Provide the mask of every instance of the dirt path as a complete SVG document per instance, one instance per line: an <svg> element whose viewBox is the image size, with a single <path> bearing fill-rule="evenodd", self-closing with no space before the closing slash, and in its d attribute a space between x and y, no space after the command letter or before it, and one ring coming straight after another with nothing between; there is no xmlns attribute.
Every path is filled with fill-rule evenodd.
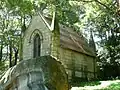
<svg viewBox="0 0 120 90"><path fill-rule="evenodd" d="M70 90L99 90L105 88L114 83L116 83L120 82L120 80L116 80L112 81L99 81L102 83L99 85L94 86L90 86L78 87L72 87L72 89Z"/></svg>

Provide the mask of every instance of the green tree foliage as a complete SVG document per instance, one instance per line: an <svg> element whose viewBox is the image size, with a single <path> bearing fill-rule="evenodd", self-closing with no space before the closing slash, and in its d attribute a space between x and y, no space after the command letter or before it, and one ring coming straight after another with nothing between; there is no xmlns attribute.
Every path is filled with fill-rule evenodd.
<svg viewBox="0 0 120 90"><path fill-rule="evenodd" d="M89 29L93 31L95 35L96 36L100 39L98 43L97 41L99 47L101 47L101 51L99 48L98 59L99 57L98 62L99 64L104 78L112 77L116 77L120 75L119 70L120 72L120 60L119 62L120 56L120 38L120 19L118 3L117 4L116 0L92 0L90 1L88 0L88 2L84 0L83 2L85 3L87 9L87 7L91 8L91 12L86 12L84 18L87 18L86 22L85 20L84 23L83 28L87 26L88 28L86 29L90 30ZM87 11L89 11L88 10L84 10ZM113 72L110 71L112 70Z"/></svg>
<svg viewBox="0 0 120 90"><path fill-rule="evenodd" d="M4 61L4 65L7 65L7 61L9 61L9 67L11 67L17 64L17 61L21 59L20 56L20 55L22 51L21 48L22 50L22 42L23 34L26 29L26 28L29 23L28 19L29 20L31 19L31 15L34 13L33 8L33 6L31 2L30 1L18 0L1 0L0 3L0 20L1 18L0 23L0 63L2 63L2 66Z"/></svg>

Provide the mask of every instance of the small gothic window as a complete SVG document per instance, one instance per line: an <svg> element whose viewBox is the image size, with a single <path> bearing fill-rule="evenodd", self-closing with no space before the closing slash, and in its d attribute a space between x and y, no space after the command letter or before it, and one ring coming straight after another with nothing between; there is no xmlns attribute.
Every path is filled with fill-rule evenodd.
<svg viewBox="0 0 120 90"><path fill-rule="evenodd" d="M33 55L34 59L35 58L40 56L40 53L41 43L39 34L36 34L33 41L34 42Z"/></svg>

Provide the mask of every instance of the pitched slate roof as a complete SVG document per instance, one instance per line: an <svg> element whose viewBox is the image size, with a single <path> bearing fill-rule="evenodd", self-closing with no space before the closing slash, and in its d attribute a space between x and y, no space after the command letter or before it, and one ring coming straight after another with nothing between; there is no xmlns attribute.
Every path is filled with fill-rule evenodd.
<svg viewBox="0 0 120 90"><path fill-rule="evenodd" d="M95 56L95 52L90 48L87 42L86 42L84 37L79 35L74 31L73 30L73 29L68 27L64 27L62 24L60 27L60 43L61 47L69 49L75 51L86 54L91 56Z"/></svg>
<svg viewBox="0 0 120 90"><path fill-rule="evenodd" d="M78 35L79 34L72 29L73 28L66 27L63 25L59 24L60 28L60 45L63 49L64 48L75 51L81 53L91 56L95 56L95 54L94 50L91 49L88 44L85 40L86 39L82 36ZM52 19L50 17L46 17L44 16L41 18L45 19L42 21L47 20L44 22L50 25L51 25Z"/></svg>

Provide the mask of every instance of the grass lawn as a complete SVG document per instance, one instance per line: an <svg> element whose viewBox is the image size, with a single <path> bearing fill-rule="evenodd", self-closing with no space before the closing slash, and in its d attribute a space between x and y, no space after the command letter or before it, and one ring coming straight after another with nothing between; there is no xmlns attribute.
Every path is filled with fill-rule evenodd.
<svg viewBox="0 0 120 90"><path fill-rule="evenodd" d="M106 81L98 81L84 82L79 82L79 85L77 82L77 85L72 87L71 90L120 90L120 80L108 80Z"/></svg>
<svg viewBox="0 0 120 90"><path fill-rule="evenodd" d="M112 84L106 88L104 89L100 89L103 90L120 90L120 82L118 83L116 83Z"/></svg>

